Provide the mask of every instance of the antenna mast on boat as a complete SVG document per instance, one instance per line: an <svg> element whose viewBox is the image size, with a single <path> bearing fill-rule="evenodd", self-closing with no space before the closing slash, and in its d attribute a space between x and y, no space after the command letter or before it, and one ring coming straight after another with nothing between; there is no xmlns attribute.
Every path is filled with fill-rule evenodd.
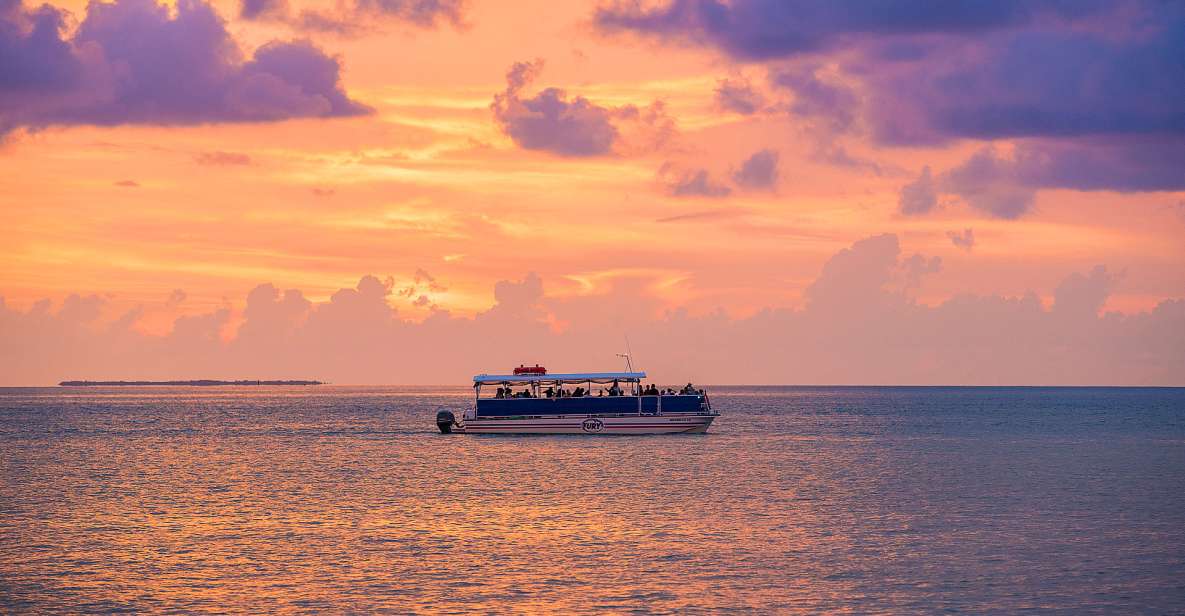
<svg viewBox="0 0 1185 616"><path fill-rule="evenodd" d="M627 349L627 353L623 354L619 353L616 354L617 356L625 359L627 366L627 371L632 372L634 371L631 360L632 354L632 350L628 340L628 336L624 336Z"/></svg>

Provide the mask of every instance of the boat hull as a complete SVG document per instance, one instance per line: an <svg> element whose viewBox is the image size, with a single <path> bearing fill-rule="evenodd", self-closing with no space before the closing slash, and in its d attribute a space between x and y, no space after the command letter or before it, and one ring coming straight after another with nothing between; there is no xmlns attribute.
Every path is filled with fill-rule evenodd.
<svg viewBox="0 0 1185 616"><path fill-rule="evenodd" d="M452 429L456 433L479 434L593 434L616 435L704 433L718 414L665 414L658 415L574 416L510 417L467 419L462 426Z"/></svg>

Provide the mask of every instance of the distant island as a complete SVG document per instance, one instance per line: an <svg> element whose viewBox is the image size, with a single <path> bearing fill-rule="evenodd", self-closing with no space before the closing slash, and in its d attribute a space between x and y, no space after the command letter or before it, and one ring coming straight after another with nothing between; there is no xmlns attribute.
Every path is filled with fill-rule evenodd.
<svg viewBox="0 0 1185 616"><path fill-rule="evenodd" d="M278 386L292 385L290 386L321 385L326 383L314 380L237 380L233 381L202 379L200 380L151 381L95 381L79 380L61 381L58 386Z"/></svg>

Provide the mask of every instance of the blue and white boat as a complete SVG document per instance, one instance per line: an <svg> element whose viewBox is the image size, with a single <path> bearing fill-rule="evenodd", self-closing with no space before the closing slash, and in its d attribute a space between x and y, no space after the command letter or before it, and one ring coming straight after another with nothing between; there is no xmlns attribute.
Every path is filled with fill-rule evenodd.
<svg viewBox="0 0 1185 616"><path fill-rule="evenodd" d="M680 390L660 390L653 385L644 386L645 371L547 374L545 368L521 366L511 374L479 374L472 379L475 395L474 405L463 413L463 420L459 421L451 411L441 409L436 418L441 433L492 434L639 434L704 433L719 414L712 409L707 393L688 384Z"/></svg>

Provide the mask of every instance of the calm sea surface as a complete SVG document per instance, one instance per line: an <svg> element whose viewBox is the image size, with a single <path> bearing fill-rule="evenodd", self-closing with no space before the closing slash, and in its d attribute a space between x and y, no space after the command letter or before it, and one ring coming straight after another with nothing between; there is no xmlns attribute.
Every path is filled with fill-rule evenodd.
<svg viewBox="0 0 1185 616"><path fill-rule="evenodd" d="M439 406L464 406L469 391L425 388L257 388L0 389L0 612L295 611L815 612L1011 612L1050 609L1068 612L1185 613L1185 389L877 388L712 388L713 404L723 413L707 435L625 437L436 435L432 417Z"/></svg>

